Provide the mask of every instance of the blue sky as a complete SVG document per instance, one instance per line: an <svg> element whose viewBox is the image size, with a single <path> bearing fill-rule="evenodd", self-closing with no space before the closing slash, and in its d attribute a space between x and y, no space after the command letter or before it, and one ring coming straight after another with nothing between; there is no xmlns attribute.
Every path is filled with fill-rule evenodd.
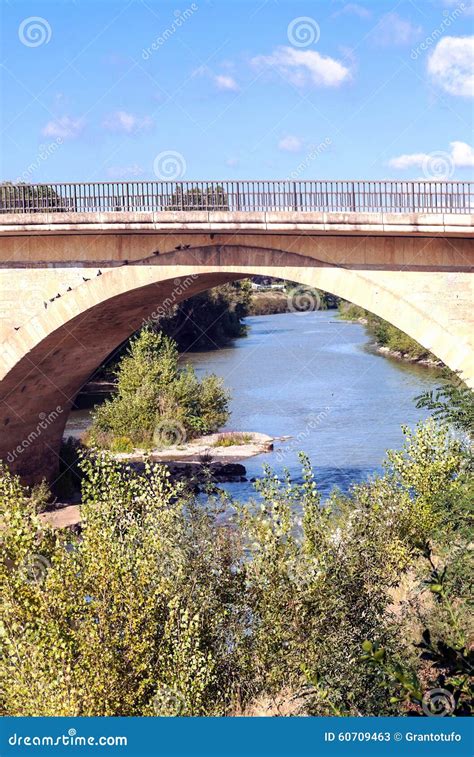
<svg viewBox="0 0 474 757"><path fill-rule="evenodd" d="M434 178L473 179L473 0L412 0L397 2L374 2L255 0L130 0L75 0L23 2L2 1L2 178L34 182L169 179L346 178Z"/></svg>

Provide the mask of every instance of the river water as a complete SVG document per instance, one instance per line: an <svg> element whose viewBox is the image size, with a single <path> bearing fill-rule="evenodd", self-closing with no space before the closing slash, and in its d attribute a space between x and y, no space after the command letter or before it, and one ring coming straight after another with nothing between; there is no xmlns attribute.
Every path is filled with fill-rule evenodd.
<svg viewBox="0 0 474 757"><path fill-rule="evenodd" d="M222 377L232 393L231 416L226 428L230 430L262 432L276 437L291 436L288 440L275 443L274 451L245 461L248 478L260 476L265 462L280 474L287 467L295 480L299 480L301 469L297 452L304 451L311 459L320 491L326 495L335 486L345 490L353 483L364 480L380 468L386 449L399 447L403 440L401 424L414 425L427 414L416 408L412 398L436 384L434 371L377 355L369 350L366 329L360 324L338 320L336 310L251 317L247 319L248 335L217 351L187 354L184 359L193 365L198 375L213 372ZM226 489L242 499L253 493L252 483L226 484Z"/></svg>
<svg viewBox="0 0 474 757"><path fill-rule="evenodd" d="M181 361L191 363L199 376L212 372L222 377L232 393L231 416L225 430L262 432L275 437L292 437L275 443L274 451L244 461L248 479L260 476L265 462L279 474L287 467L296 481L300 479L299 450L303 451L310 457L320 490L325 496L336 486L346 491L350 484L364 480L379 469L387 449L399 447L403 439L401 424L413 426L427 414L416 408L412 398L436 384L436 374L429 369L399 362L371 352L364 326L339 320L335 310L304 313L291 313L247 318L248 335L219 350L185 354ZM76 434L88 424L88 412L82 410L71 413L66 432ZM254 493L250 481L226 484L224 488L240 499L246 499Z"/></svg>

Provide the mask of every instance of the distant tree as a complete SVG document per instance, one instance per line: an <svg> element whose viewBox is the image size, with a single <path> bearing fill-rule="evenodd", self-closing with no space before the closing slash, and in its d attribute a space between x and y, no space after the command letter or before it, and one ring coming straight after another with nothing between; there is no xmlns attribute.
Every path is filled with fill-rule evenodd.
<svg viewBox="0 0 474 757"><path fill-rule="evenodd" d="M172 194L169 205L164 209L169 210L229 210L229 202L228 197L221 185L212 186L206 185L204 190L198 187L184 188L182 184L177 184L175 192Z"/></svg>
<svg viewBox="0 0 474 757"><path fill-rule="evenodd" d="M38 185L19 182L17 183L7 181L0 183L0 212L13 212L18 211L39 212L50 209L72 209L69 201L61 197L53 187L48 185Z"/></svg>

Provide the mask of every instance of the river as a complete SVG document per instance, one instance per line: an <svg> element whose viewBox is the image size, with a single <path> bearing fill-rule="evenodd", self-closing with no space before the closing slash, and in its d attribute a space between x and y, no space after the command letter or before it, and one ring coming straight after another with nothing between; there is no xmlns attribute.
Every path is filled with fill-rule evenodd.
<svg viewBox="0 0 474 757"><path fill-rule="evenodd" d="M427 414L415 408L413 397L436 384L436 375L432 370L380 356L370 350L365 329L360 324L338 320L336 310L305 313L291 313L247 318L248 335L219 350L185 354L181 361L191 363L199 376L211 371L222 377L232 393L231 414L226 430L262 432L276 437L291 436L287 440L275 443L274 451L245 461L248 479L260 476L265 462L280 474L286 466L296 480L300 478L299 450L304 450L311 460L320 490L325 496L336 486L346 491L351 483L362 481L379 470L387 448L399 448L403 439L401 424L413 426ZM88 411L81 410L71 413L66 432L76 434L88 424ZM226 484L225 488L240 500L253 494L253 485L249 482Z"/></svg>

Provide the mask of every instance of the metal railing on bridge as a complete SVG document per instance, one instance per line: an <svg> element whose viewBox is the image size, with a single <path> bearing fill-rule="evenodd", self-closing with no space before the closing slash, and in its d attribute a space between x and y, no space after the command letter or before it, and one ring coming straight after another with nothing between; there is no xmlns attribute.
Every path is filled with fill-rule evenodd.
<svg viewBox="0 0 474 757"><path fill-rule="evenodd" d="M213 210L230 211L296 211L373 212L474 213L474 182L432 181L316 181L157 181L28 184L0 183L0 213L60 212L102 212L135 211L151 212Z"/></svg>

